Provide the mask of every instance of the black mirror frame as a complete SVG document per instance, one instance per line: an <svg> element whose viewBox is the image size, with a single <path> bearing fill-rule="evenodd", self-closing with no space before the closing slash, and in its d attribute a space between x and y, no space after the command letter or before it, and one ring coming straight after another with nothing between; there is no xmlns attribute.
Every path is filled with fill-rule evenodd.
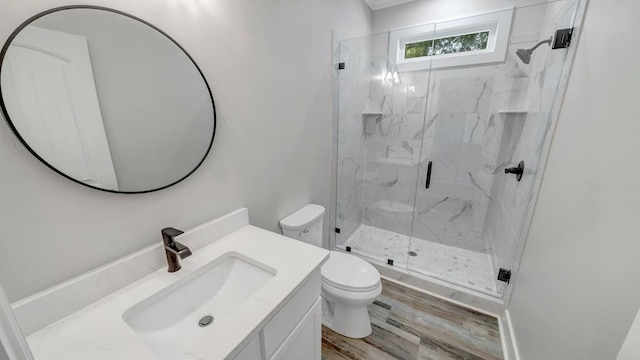
<svg viewBox="0 0 640 360"><path fill-rule="evenodd" d="M12 121L7 110L2 94L2 85L0 81L0 108L7 123L15 135L30 153L49 168L60 175L74 182L90 188L110 193L125 194L140 194L158 191L172 186L184 180L191 175L200 167L207 157L212 148L216 130L217 121L215 103L210 86L200 68L191 56L181 45L165 32L148 22L137 17L121 11L105 7L89 5L69 5L50 9L37 14L33 16L24 22L9 36L0 52L0 71L1 73L2 64L10 45L15 38L23 29L34 21L46 15L60 11L75 9L89 9L107 11L127 17L142 23L152 28L164 36L178 47L183 52L196 68L203 80L210 98L213 112L213 131L210 142L203 157L190 172L176 181L167 185L153 189L141 191L117 191L96 187L75 179L59 170L50 164L34 151L17 130Z"/></svg>

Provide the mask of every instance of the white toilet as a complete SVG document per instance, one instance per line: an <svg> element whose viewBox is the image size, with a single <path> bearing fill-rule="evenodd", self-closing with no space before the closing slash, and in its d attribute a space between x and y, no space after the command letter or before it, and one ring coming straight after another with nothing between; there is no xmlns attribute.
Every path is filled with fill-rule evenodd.
<svg viewBox="0 0 640 360"><path fill-rule="evenodd" d="M322 281L321 290L323 317L323 324L339 334L353 338L362 338L370 335L372 331L367 306L373 302L381 293L382 289L379 272L369 263L353 255L335 251L331 251L330 258L322 267L321 271ZM319 205L310 204L279 221L284 235L317 246L322 246L322 235L324 208Z"/></svg>

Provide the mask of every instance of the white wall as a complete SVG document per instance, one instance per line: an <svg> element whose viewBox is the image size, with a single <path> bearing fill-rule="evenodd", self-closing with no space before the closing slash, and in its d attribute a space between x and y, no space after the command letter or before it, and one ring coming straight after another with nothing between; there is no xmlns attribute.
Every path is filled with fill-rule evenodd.
<svg viewBox="0 0 640 360"><path fill-rule="evenodd" d="M10 299L16 300L160 240L160 228L168 226L187 228L242 206L249 207L252 224L279 232L278 220L311 201L328 207L330 190L331 28L344 39L369 34L371 25L371 10L360 0L243 0L239 1L219 0L202 1L190 0L91 0L81 2L115 8L145 19L167 32L187 50L201 67L213 90L218 112L218 128L212 152L201 168L184 182L163 191L138 195L118 195L96 191L68 181L45 167L24 149L4 122L0 126L0 226L4 251L0 252L0 279ZM4 39L27 18L48 8L70 4L63 0L35 0L4 2L0 14L0 38Z"/></svg>
<svg viewBox="0 0 640 360"><path fill-rule="evenodd" d="M640 194L638 187L640 169L637 165L640 148L640 93L637 85L640 73L637 61L640 51L633 44L633 35L637 33L636 14L640 12L640 3L635 0L620 0L612 2L592 0L589 4L571 76L550 152L524 255L509 307L522 360L559 359L602 360L615 358L640 305L640 261L640 237L638 229Z"/></svg>
<svg viewBox="0 0 640 360"><path fill-rule="evenodd" d="M476 0L418 0L413 2L386 8L375 11L373 17L373 32L377 33L429 23L468 16L492 11L503 10L512 6L524 6L549 2L553 0L484 0L480 1Z"/></svg>

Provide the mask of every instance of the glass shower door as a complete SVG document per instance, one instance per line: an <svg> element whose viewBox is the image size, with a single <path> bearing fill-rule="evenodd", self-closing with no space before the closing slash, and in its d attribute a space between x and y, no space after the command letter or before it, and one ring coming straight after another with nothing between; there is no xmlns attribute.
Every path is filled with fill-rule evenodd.
<svg viewBox="0 0 640 360"><path fill-rule="evenodd" d="M363 118L372 74L367 65L369 57L368 45L371 40L367 37L338 42L338 54L336 80L337 80L338 104L336 174L336 201L335 224L335 247L345 250L351 246L348 242L361 223L363 202L363 179L365 167L364 124Z"/></svg>
<svg viewBox="0 0 640 360"><path fill-rule="evenodd" d="M501 138L492 129L498 121L492 111L492 89L497 85L495 74L500 69L490 66L480 66L472 68L432 69L430 86L432 90L428 106L416 194L416 202L410 249L409 268L423 274L492 294L496 291L491 261L490 247L482 234L491 195L491 182L493 177L503 169L506 155L499 152L493 143Z"/></svg>
<svg viewBox="0 0 640 360"><path fill-rule="evenodd" d="M523 63L515 53L520 48L529 49L540 40L548 39L558 29L571 27L577 2L562 1L516 9L506 60L500 63L458 67L431 69L430 90L418 180L410 250L409 269L487 294L498 296L504 291L506 283L496 280L501 268L503 277L513 268L518 252L525 217L530 204L539 161L551 122L551 111L565 60L567 49L553 50L548 46L541 47L533 54L530 64ZM519 182L514 174L505 174L505 169L516 167L521 160L525 163L524 175ZM531 31L532 19L543 26ZM447 24L436 24L436 34L442 28Z"/></svg>
<svg viewBox="0 0 640 360"><path fill-rule="evenodd" d="M401 72L388 61L389 51L389 33L340 42L340 62L344 68L338 71L339 85L337 170L336 247L385 263L406 268L415 200L416 181L419 168L421 140L428 86L429 71Z"/></svg>
<svg viewBox="0 0 640 360"><path fill-rule="evenodd" d="M506 167L509 145L502 141L504 119L499 118L499 113L505 109L522 107L522 92L526 87L525 83L519 76L508 76L508 69L513 67L512 62L498 63L481 63L463 66L446 66L446 55L434 55L441 58L439 63L445 65L432 69L429 86L431 90L427 107L425 129L422 144L422 149L410 250L409 269L433 277L489 294L496 294L497 290L493 272L491 246L484 235L484 231L489 206L492 199L492 181ZM470 45L465 44L464 35L452 39L452 47L481 53L488 42L481 28L471 39L478 40ZM448 34L454 29L462 31L457 24L481 24L484 18L491 16L485 15L435 24L435 34ZM499 18L502 13L496 13L494 17Z"/></svg>

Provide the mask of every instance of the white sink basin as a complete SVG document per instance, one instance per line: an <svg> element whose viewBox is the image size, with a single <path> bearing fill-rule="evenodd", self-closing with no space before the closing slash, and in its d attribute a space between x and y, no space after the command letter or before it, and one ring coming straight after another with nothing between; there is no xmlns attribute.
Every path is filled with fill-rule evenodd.
<svg viewBox="0 0 640 360"><path fill-rule="evenodd" d="M139 334L160 359L175 359L185 350L198 341L216 326L216 321L224 317L233 316L233 312L254 293L276 275L276 270L238 253L230 252L221 256L187 276L128 309L122 316L125 321L135 332ZM207 316L213 317L213 321L209 323Z"/></svg>

